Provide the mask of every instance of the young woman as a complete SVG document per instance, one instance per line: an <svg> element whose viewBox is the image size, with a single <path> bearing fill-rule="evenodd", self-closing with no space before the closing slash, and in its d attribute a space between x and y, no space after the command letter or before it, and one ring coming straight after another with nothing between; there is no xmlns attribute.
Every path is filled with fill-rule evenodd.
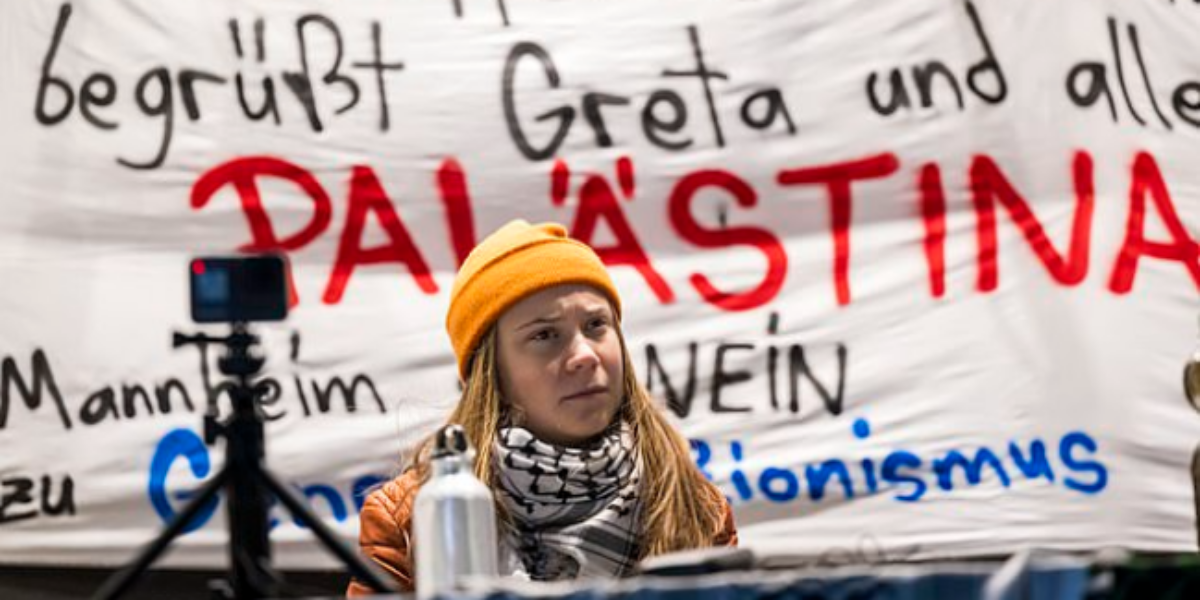
<svg viewBox="0 0 1200 600"><path fill-rule="evenodd" d="M685 440L665 420L635 376L629 352L620 331L621 303L603 263L590 247L568 237L562 226L512 221L484 240L472 251L456 276L446 323L465 390L447 422L461 424L476 451L475 475L493 490L500 529L501 571L538 580L625 575L643 558L677 550L738 543L736 530L726 498L694 466ZM369 495L361 512L360 548L406 590L413 589L411 514L416 492L429 475L430 438L421 443L412 464L400 476ZM368 588L353 580L347 592L351 596L370 593Z"/></svg>

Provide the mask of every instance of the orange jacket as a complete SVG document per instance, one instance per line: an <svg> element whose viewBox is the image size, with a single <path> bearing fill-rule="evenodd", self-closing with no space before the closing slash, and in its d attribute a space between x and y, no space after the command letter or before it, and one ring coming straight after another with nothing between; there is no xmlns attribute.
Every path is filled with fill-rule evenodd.
<svg viewBox="0 0 1200 600"><path fill-rule="evenodd" d="M411 592L414 588L412 560L410 554L411 521L413 504L419 484L416 472L410 470L369 494L363 506L360 516L360 551L396 581L401 591ZM727 504L723 528L713 541L713 546L737 546L738 536L731 509ZM347 591L347 597L365 596L375 593L371 588L352 578Z"/></svg>

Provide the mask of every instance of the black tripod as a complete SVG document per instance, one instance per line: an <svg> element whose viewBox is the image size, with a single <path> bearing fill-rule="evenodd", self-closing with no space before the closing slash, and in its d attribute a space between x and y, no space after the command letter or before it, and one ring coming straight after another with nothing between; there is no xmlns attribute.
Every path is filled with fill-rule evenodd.
<svg viewBox="0 0 1200 600"><path fill-rule="evenodd" d="M256 402L259 393L251 381L263 365L264 359L252 356L249 350L259 339L249 332L245 322L234 322L229 337L174 334L173 344L176 348L189 344L222 344L228 352L218 360L219 371L237 379L230 391L233 412L225 422L218 421L216 401L211 398L204 418L205 440L211 446L219 436L225 439L226 460L221 470L207 482L161 534L143 549L133 562L109 577L93 597L98 600L118 598L157 559L221 488L227 489L230 567L228 580L214 580L211 585L215 597L232 600L268 598L279 594L280 580L271 567L269 536L268 493L278 498L292 514L306 524L326 548L344 564L353 576L380 592L394 591L377 572L346 547L325 524L309 512L301 498L267 469L264 463L264 427Z"/></svg>

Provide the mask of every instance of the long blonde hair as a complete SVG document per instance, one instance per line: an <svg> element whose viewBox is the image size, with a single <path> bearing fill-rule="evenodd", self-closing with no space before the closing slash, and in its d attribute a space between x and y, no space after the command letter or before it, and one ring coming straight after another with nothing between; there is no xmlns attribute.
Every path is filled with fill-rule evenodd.
<svg viewBox="0 0 1200 600"><path fill-rule="evenodd" d="M637 379L624 337L616 328L622 349L624 397L617 418L630 423L635 449L642 461L641 503L643 532L640 559L673 551L711 546L724 530L726 505L722 493L704 477L692 461L686 441L667 421L646 390ZM480 342L471 360L464 389L447 422L461 425L476 451L475 475L489 488L496 489L497 476L492 463L493 454L492 443L502 426L507 424L512 408L502 397L500 386L496 329L494 325ZM416 469L422 483L428 476L433 436L429 436L418 445L409 469ZM497 514L504 521L509 516L497 501Z"/></svg>

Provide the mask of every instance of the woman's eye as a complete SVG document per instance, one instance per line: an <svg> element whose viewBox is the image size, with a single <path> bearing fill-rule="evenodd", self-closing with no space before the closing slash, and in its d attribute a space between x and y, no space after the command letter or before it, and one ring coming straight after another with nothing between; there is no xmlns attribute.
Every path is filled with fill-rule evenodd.
<svg viewBox="0 0 1200 600"><path fill-rule="evenodd" d="M530 337L530 340L535 341L544 341L548 340L553 339L554 335L554 331L551 329L543 329L535 331Z"/></svg>
<svg viewBox="0 0 1200 600"><path fill-rule="evenodd" d="M603 318L596 318L589 322L589 329L594 330L599 330L604 328L608 326L608 320Z"/></svg>

